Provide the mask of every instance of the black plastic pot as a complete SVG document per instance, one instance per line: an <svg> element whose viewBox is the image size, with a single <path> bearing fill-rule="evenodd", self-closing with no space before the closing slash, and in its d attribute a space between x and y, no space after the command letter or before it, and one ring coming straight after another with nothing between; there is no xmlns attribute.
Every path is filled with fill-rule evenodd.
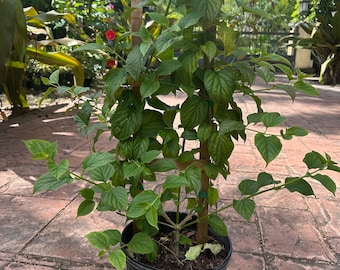
<svg viewBox="0 0 340 270"><path fill-rule="evenodd" d="M232 245L231 240L227 237L223 237L215 233L209 226L208 234L213 237L218 241L225 247L227 251L227 255L223 262L219 265L213 268L205 269L208 270L225 270L231 258L232 252ZM124 247L123 251L127 258L127 270L161 270L163 269L155 268L140 262L133 258L129 252ZM133 224L131 221L125 228L122 233L122 243L128 243L132 239L133 233ZM173 220L175 220L176 212L171 212L166 214ZM169 228L165 226L159 225L160 232ZM195 224L186 228L186 229L191 230L195 230ZM187 215L181 212L180 219L182 219ZM160 217L160 221L164 218Z"/></svg>

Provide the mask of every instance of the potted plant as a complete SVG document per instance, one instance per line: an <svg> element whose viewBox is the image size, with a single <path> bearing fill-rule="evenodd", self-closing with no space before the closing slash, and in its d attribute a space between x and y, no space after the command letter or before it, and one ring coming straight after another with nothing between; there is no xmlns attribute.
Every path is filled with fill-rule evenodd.
<svg viewBox="0 0 340 270"><path fill-rule="evenodd" d="M334 194L336 189L335 181L319 171L325 170L340 171L329 155L323 156L315 151L307 153L303 161L307 167L306 174L299 176L289 176L282 182L263 171L254 179L241 179L238 186L241 196L228 205L214 208L219 199L219 189L214 186L215 179L220 176L226 179L231 172L228 161L233 152L235 140L247 140L247 132L255 132L254 143L267 165L277 157L282 147L280 139L289 140L294 136L306 136L308 131L300 127L282 128L279 134L271 134L269 129L279 127L285 118L276 112L265 112L262 107L262 99L252 87L257 75L268 84L265 90L282 89L294 99L297 91L312 95L318 95L316 89L303 81L305 75L298 71L295 79L288 60L278 55L263 53L254 57L248 51L237 44L238 33L223 11L223 0L209 0L167 1L146 1L148 5L160 9L144 13L147 23L139 25L137 31L132 21L132 32L128 31L119 36L112 32L107 33L108 44L87 44L78 50L103 50L118 61L117 67L110 70L104 77L104 88L91 95L87 95L73 86L69 91L77 96L80 109L74 119L84 137L93 133L93 151L83 160L79 174L70 170L68 160L57 160L57 143L39 140L26 140L25 144L35 159L47 160L48 173L42 176L35 182L34 192L57 188L75 181L84 181L89 185L78 192L84 199L78 207L78 216L87 215L95 209L99 211L117 211L131 222L122 234L114 228L103 232L93 232L87 235L89 243L100 250L99 256L108 255L109 262L117 269L123 269L128 259L128 269L159 269L158 260L163 266L165 253L170 253L173 262L166 261L167 269L193 269L225 269L231 254L231 245L225 224L218 214L231 206L248 221L256 208L253 197L266 192L284 189L306 195L313 195L313 189L306 179L311 178L318 181ZM237 102L246 96L250 97L256 105L256 111L246 116ZM107 151L96 152L96 143L107 129L109 133ZM288 84L275 83L274 69L280 69L288 78ZM60 89L56 75L52 74L51 79L44 82ZM140 19L141 7L137 6L131 16ZM247 12L260 13L259 11L239 4ZM219 240L210 240L214 235L211 230L223 237ZM149 184L157 182L158 189L153 189ZM222 259L215 261L223 253ZM201 255L205 261L200 263Z"/></svg>

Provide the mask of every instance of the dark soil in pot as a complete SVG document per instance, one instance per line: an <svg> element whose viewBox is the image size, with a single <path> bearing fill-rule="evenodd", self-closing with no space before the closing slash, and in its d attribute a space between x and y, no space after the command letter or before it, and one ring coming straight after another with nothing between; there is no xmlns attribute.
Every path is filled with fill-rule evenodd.
<svg viewBox="0 0 340 270"><path fill-rule="evenodd" d="M168 250L174 251L174 239L173 232L171 231L165 226L160 226L160 231L154 238L162 244L158 244L158 252L156 260L151 263L142 255L138 254L129 254L128 251L123 249L127 256L127 270L167 270L180 269L202 270L207 269L221 270L226 269L228 263L231 257L232 250L232 246L229 238L217 235L213 230L209 228L209 243L218 243L223 245L226 248L215 256L210 250L206 250L200 254L200 255L195 261L184 261L186 252L190 246L188 245L181 245L179 257L179 260L175 258L174 254ZM131 222L124 230L122 237L123 242L126 243L132 238L133 227ZM195 242L195 224L184 231L182 231L182 235L191 239L194 246Z"/></svg>

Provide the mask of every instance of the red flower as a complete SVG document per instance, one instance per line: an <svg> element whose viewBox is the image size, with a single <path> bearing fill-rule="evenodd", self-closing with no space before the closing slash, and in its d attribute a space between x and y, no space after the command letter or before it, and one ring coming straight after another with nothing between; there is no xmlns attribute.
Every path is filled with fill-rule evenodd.
<svg viewBox="0 0 340 270"><path fill-rule="evenodd" d="M110 69L113 67L117 65L116 60L114 59L109 59L107 62L107 67Z"/></svg>
<svg viewBox="0 0 340 270"><path fill-rule="evenodd" d="M105 35L107 40L109 41L113 41L116 37L116 32L111 29L107 31L106 31Z"/></svg>

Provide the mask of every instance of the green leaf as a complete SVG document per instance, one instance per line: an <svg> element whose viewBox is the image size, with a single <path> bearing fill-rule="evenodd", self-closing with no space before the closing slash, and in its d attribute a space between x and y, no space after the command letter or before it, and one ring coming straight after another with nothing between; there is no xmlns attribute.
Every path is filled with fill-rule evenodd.
<svg viewBox="0 0 340 270"><path fill-rule="evenodd" d="M216 55L217 51L217 48L215 43L211 41L208 41L203 45L202 50L203 52L207 57L210 63L213 60Z"/></svg>
<svg viewBox="0 0 340 270"><path fill-rule="evenodd" d="M273 64L274 66L278 68L287 75L288 79L291 80L293 79L293 72L291 67L283 64L274 63L276 64Z"/></svg>
<svg viewBox="0 0 340 270"><path fill-rule="evenodd" d="M200 194L199 193L201 186L201 181L202 175L201 170L197 167L191 166L193 167L189 167L185 170L185 174L184 172L186 178L190 184L190 188L194 190L196 194Z"/></svg>
<svg viewBox="0 0 340 270"><path fill-rule="evenodd" d="M257 133L255 136L255 144L258 150L265 161L267 165L277 157L280 152L282 148L282 145L280 141L275 135L267 136L261 133Z"/></svg>
<svg viewBox="0 0 340 270"><path fill-rule="evenodd" d="M187 98L182 105L180 114L181 122L184 128L188 129L192 129L203 122L206 118L208 111L209 104L203 99L200 97L196 96L192 96Z"/></svg>
<svg viewBox="0 0 340 270"><path fill-rule="evenodd" d="M104 90L108 97L109 98L113 100L116 92L121 86L125 84L128 77L128 75L124 69L116 68L118 69L111 69L107 76L105 80L104 86Z"/></svg>
<svg viewBox="0 0 340 270"><path fill-rule="evenodd" d="M273 82L275 81L275 76L274 72L270 71L267 67L262 66L256 69L257 75L261 77L266 83Z"/></svg>
<svg viewBox="0 0 340 270"><path fill-rule="evenodd" d="M266 127L272 127L279 126L285 119L285 117L282 117L279 113L273 112L275 113L266 113L262 116L261 120Z"/></svg>
<svg viewBox="0 0 340 270"><path fill-rule="evenodd" d="M140 88L140 92L143 99L148 97L155 93L158 89L159 89L160 85L159 81L157 81L149 79L146 78L142 83Z"/></svg>
<svg viewBox="0 0 340 270"><path fill-rule="evenodd" d="M198 128L197 135L197 136L201 143L203 143L209 138L212 128L210 125L204 122L203 123L202 122Z"/></svg>
<svg viewBox="0 0 340 270"><path fill-rule="evenodd" d="M296 88L290 85L282 84L275 84L275 88L284 90L291 98L294 102L296 95L296 90L297 92Z"/></svg>
<svg viewBox="0 0 340 270"><path fill-rule="evenodd" d="M252 123L256 124L262 121L262 118L265 113L259 112L261 113L257 113L249 114L247 117L248 124Z"/></svg>
<svg viewBox="0 0 340 270"><path fill-rule="evenodd" d="M211 206L215 205L218 201L219 197L219 194L217 189L212 187L209 187L208 190L208 201L210 206Z"/></svg>
<svg viewBox="0 0 340 270"><path fill-rule="evenodd" d="M239 200L233 200L233 208L243 217L248 221L249 221L251 217L254 212L255 208L255 203L253 200L249 199L243 199Z"/></svg>
<svg viewBox="0 0 340 270"><path fill-rule="evenodd" d="M223 22L219 24L219 26L218 33L223 43L224 49L224 55L227 56L231 54L235 48L236 44L236 34L235 30L231 27L230 27L224 22ZM248 73L248 75L252 74L247 72L251 71L251 70L248 65L244 65L244 67L248 67L248 70L242 69ZM255 73L252 71L254 78L255 80ZM250 77L251 76L247 77L250 78Z"/></svg>
<svg viewBox="0 0 340 270"><path fill-rule="evenodd" d="M152 164L151 164L150 168L155 172L165 172L169 171L174 170L177 168L175 161L173 159L165 158L163 159L157 160L157 161Z"/></svg>
<svg viewBox="0 0 340 270"><path fill-rule="evenodd" d="M59 78L60 70L58 70L60 69L56 70L50 75L49 80L50 84L54 85L58 85L59 83Z"/></svg>
<svg viewBox="0 0 340 270"><path fill-rule="evenodd" d="M223 120L220 124L220 128L219 132L222 136L222 134L230 133L233 131L244 131L245 129L245 127L243 123L244 122L232 120Z"/></svg>
<svg viewBox="0 0 340 270"><path fill-rule="evenodd" d="M133 155L134 159L140 158L141 156L145 154L145 153L148 149L150 144L150 142L149 138L144 137L140 136L137 136L133 141Z"/></svg>
<svg viewBox="0 0 340 270"><path fill-rule="evenodd" d="M308 182L298 177L287 177L285 180L285 187L291 192L298 192L306 196L310 195L314 195L314 192L312 188Z"/></svg>
<svg viewBox="0 0 340 270"><path fill-rule="evenodd" d="M234 148L234 145L229 135L220 135L219 133L215 132L209 139L208 148L211 158L219 165L226 164Z"/></svg>
<svg viewBox="0 0 340 270"><path fill-rule="evenodd" d="M117 245L121 240L121 232L118 230L107 230L102 232L104 233L104 234L108 236L110 241L110 245L113 246Z"/></svg>
<svg viewBox="0 0 340 270"><path fill-rule="evenodd" d="M133 161L131 162L124 162L123 164L123 168L124 178L130 178L128 177L138 176L142 173L143 169L143 168L139 162Z"/></svg>
<svg viewBox="0 0 340 270"><path fill-rule="evenodd" d="M138 81L139 77L140 74L145 66L147 59L147 57L142 55L141 50L140 52L140 47L138 44L136 47L135 45L128 55L125 64L125 69L131 76L135 81Z"/></svg>
<svg viewBox="0 0 340 270"><path fill-rule="evenodd" d="M164 182L163 185L164 188L172 188L183 187L188 187L189 185L189 184L188 180L184 177L180 175L169 175Z"/></svg>
<svg viewBox="0 0 340 270"><path fill-rule="evenodd" d="M148 223L152 226L158 230L158 214L157 210L153 204L148 210L145 215L146 218Z"/></svg>
<svg viewBox="0 0 340 270"><path fill-rule="evenodd" d="M88 188L85 188L81 190L80 189L79 193L84 199L88 200L92 200L94 196L94 192L93 190Z"/></svg>
<svg viewBox="0 0 340 270"><path fill-rule="evenodd" d="M90 245L99 250L108 249L110 245L110 240L108 236L105 233L101 232L90 232L90 233L86 235L87 240L89 241Z"/></svg>
<svg viewBox="0 0 340 270"><path fill-rule="evenodd" d="M148 151L144 153L141 157L141 162L144 163L149 163L157 158L161 153L161 151L157 150L150 150L152 151Z"/></svg>
<svg viewBox="0 0 340 270"><path fill-rule="evenodd" d="M190 151L185 151L179 156L178 161L182 163L194 160L195 159L194 154Z"/></svg>
<svg viewBox="0 0 340 270"><path fill-rule="evenodd" d="M162 114L160 112L146 109L142 113L142 123L138 132L138 136L143 136L148 138L152 138L157 136L160 130L167 126L166 125L163 120L162 118Z"/></svg>
<svg viewBox="0 0 340 270"><path fill-rule="evenodd" d="M27 149L32 153L33 157L33 159L39 160L43 159L47 160L49 159L53 159L57 153L57 144L56 142L52 143L45 140L35 139L31 139L33 140L25 140L23 141Z"/></svg>
<svg viewBox="0 0 340 270"><path fill-rule="evenodd" d="M157 53L157 55L161 54L172 47L175 43L183 39L183 36L177 36L173 33L168 31L164 31L159 35L155 41L155 46Z"/></svg>
<svg viewBox="0 0 340 270"><path fill-rule="evenodd" d="M102 193L101 201L102 205L109 206L110 209L117 209L121 211L125 211L128 203L128 196L127 192L124 187L119 186L112 189L107 192Z"/></svg>
<svg viewBox="0 0 340 270"><path fill-rule="evenodd" d="M115 251L111 251L108 256L108 260L111 264L114 267L118 270L124 270L126 265L126 256L122 250L113 250Z"/></svg>
<svg viewBox="0 0 340 270"><path fill-rule="evenodd" d="M329 164L327 167L327 169L338 172L340 172L340 167L333 164Z"/></svg>
<svg viewBox="0 0 340 270"><path fill-rule="evenodd" d="M89 101L86 101L82 106L81 110L77 112L77 113L74 118L74 120L77 126L81 128L84 128L88 126L90 119L92 110L92 106L90 105Z"/></svg>
<svg viewBox="0 0 340 270"><path fill-rule="evenodd" d="M194 72L197 70L198 66L198 61L200 56L198 52L192 51L187 51L179 56L178 60L182 63L182 65L177 71L177 73L182 81L183 84L191 85ZM186 91L185 87L183 90Z"/></svg>
<svg viewBox="0 0 340 270"><path fill-rule="evenodd" d="M159 203L159 199L157 195L151 190L145 190L140 193L134 197L132 201L130 203L127 213L127 217L133 219L138 218L144 215L148 211L151 206L151 203L155 204ZM156 209L157 208L159 206L155 205Z"/></svg>
<svg viewBox="0 0 340 270"><path fill-rule="evenodd" d="M120 106L111 117L110 121L111 123L111 132L112 136L116 137L117 139L122 140L128 139L131 135L138 131L142 123L142 114L140 110L131 106L130 107Z"/></svg>
<svg viewBox="0 0 340 270"><path fill-rule="evenodd" d="M268 20L271 20L272 18L271 14L268 13L262 9L258 8L250 7L252 6L246 6L244 5L242 6L244 11L250 13L259 17L264 18Z"/></svg>
<svg viewBox="0 0 340 270"><path fill-rule="evenodd" d="M288 66L291 66L291 64L289 60L284 57L280 55L276 54L272 53L274 54L264 54L260 57L253 60L256 62L265 61L273 62L277 62L282 63Z"/></svg>
<svg viewBox="0 0 340 270"><path fill-rule="evenodd" d="M307 95L312 96L319 96L318 90L313 86L304 82L305 81L298 81L294 83L294 87L298 90L301 91Z"/></svg>
<svg viewBox="0 0 340 270"><path fill-rule="evenodd" d="M69 167L69 161L64 159L59 162L61 163L57 163L53 161L49 161L47 164L48 169L51 175L58 179L66 173Z"/></svg>
<svg viewBox="0 0 340 270"><path fill-rule="evenodd" d="M333 193L334 197L335 196L336 188L337 188L335 183L329 176L320 174L316 174L316 175L311 176L312 178L317 180L328 190Z"/></svg>
<svg viewBox="0 0 340 270"><path fill-rule="evenodd" d="M166 26L168 24L168 20L166 16L164 14L155 12L150 12L146 13L150 16L150 18L161 25Z"/></svg>
<svg viewBox="0 0 340 270"><path fill-rule="evenodd" d="M219 216L215 215L209 215L208 218L208 223L211 228L218 234L225 237L228 235L227 228L224 222Z"/></svg>
<svg viewBox="0 0 340 270"><path fill-rule="evenodd" d="M71 87L65 86L58 86L55 88L58 95L61 96L70 91L71 91Z"/></svg>
<svg viewBox="0 0 340 270"><path fill-rule="evenodd" d="M208 27L215 22L218 17L221 10L222 5L224 1L222 0L206 0L204 1L193 1L193 7L194 11L202 12L203 14L203 18L202 16L201 22L204 28Z"/></svg>
<svg viewBox="0 0 340 270"><path fill-rule="evenodd" d="M35 193L50 190L55 190L62 186L62 185L71 183L73 180L69 173L66 173L58 179L50 174L51 173L47 173L47 174L40 176L36 182L34 184L33 192Z"/></svg>
<svg viewBox="0 0 340 270"><path fill-rule="evenodd" d="M308 131L306 129L299 127L291 127L286 129L286 134L292 135L294 136L298 136L303 137L301 136L306 136L308 135Z"/></svg>
<svg viewBox="0 0 340 270"><path fill-rule="evenodd" d="M155 252L155 246L153 241L151 237L144 233L140 232L139 232L137 233L136 233L128 244L128 248L130 252L141 254L146 254Z"/></svg>
<svg viewBox="0 0 340 270"><path fill-rule="evenodd" d="M327 160L320 154L317 152L313 151L308 153L307 153L304 158L303 161L307 166L310 169L323 169L327 164Z"/></svg>
<svg viewBox="0 0 340 270"><path fill-rule="evenodd" d="M183 30L190 27L194 25L199 21L202 16L202 12L192 12L190 13L189 13L183 17L181 19L178 24L179 28L182 30Z"/></svg>
<svg viewBox="0 0 340 270"><path fill-rule="evenodd" d="M276 181L274 180L272 175L268 173L264 172L262 172L258 174L257 180L257 184L260 189L261 187L273 184L277 184L281 182L280 181Z"/></svg>
<svg viewBox="0 0 340 270"><path fill-rule="evenodd" d="M234 92L235 86L235 80L233 75L231 71L226 70L218 71L214 71L209 69L205 71L204 76L204 84L211 99L216 103L220 103L224 104L230 101Z"/></svg>
<svg viewBox="0 0 340 270"><path fill-rule="evenodd" d="M180 61L173 59L169 60L166 60L161 63L157 70L157 74L160 75L168 75L175 71L182 66L182 63Z"/></svg>
<svg viewBox="0 0 340 270"><path fill-rule="evenodd" d="M91 200L83 200L85 201L81 202L78 208L77 213L77 217L82 216L84 216L92 212L94 208L95 204L95 202Z"/></svg>
<svg viewBox="0 0 340 270"><path fill-rule="evenodd" d="M252 195L258 192L259 188L258 183L256 181L247 179L242 181L241 181L238 187L242 195Z"/></svg>
<svg viewBox="0 0 340 270"><path fill-rule="evenodd" d="M111 164L105 164L107 165L99 166L96 168L89 170L89 175L93 180L105 182L113 176L115 171L114 166Z"/></svg>
<svg viewBox="0 0 340 270"><path fill-rule="evenodd" d="M83 169L86 170L91 171L89 170L97 169L98 167L106 165L112 163L114 160L114 158L112 154L108 152L97 152L89 155L83 160L82 165Z"/></svg>

